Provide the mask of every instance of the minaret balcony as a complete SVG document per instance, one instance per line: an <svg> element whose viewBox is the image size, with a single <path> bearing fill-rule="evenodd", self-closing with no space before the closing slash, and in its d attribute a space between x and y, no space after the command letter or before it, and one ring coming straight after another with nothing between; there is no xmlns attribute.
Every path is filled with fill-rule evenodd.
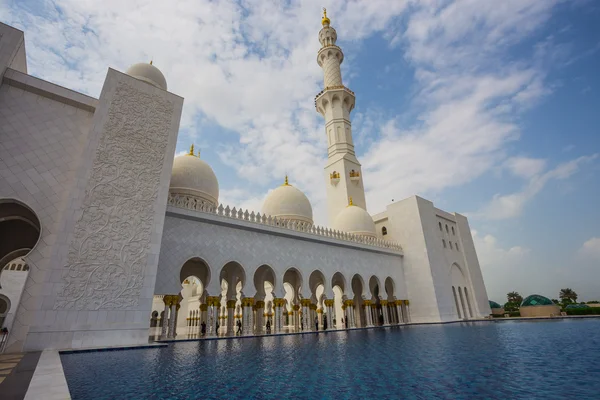
<svg viewBox="0 0 600 400"><path fill-rule="evenodd" d="M352 111L355 105L355 96L354 92L342 85L343 86L335 86L327 87L318 94L315 98L315 108L320 114L324 115L332 105L336 99L342 104L348 113Z"/></svg>
<svg viewBox="0 0 600 400"><path fill-rule="evenodd" d="M356 184L358 184L360 181L360 173L359 171L351 170L349 174L349 177L350 181Z"/></svg>
<svg viewBox="0 0 600 400"><path fill-rule="evenodd" d="M335 186L340 182L340 173L335 171L334 170L331 174L330 172L330 183Z"/></svg>

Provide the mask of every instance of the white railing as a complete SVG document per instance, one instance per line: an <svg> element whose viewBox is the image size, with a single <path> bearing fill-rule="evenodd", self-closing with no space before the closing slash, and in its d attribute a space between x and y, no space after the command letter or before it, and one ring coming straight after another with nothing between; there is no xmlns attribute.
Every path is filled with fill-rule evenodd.
<svg viewBox="0 0 600 400"><path fill-rule="evenodd" d="M276 227L310 234L368 245L396 251L402 251L401 246L396 243L376 238L358 235L318 226L304 222L278 219L278 218L261 214L257 212L233 208L220 204L217 208L212 204L191 196L175 194L170 193L168 199L168 205L180 208L198 211L218 215L224 217L263 225Z"/></svg>

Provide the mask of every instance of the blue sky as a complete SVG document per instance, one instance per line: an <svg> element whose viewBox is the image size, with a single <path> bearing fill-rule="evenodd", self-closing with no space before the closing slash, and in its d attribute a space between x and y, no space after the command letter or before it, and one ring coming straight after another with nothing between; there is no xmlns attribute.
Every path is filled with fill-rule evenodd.
<svg viewBox="0 0 600 400"><path fill-rule="evenodd" d="M192 141L202 149L202 158L212 165L220 181L222 203L260 210L263 197L289 173L292 183L304 190L312 201L316 222L326 224L324 172L326 149L323 121L314 109L313 97L322 88L322 73L316 62L321 6L326 6L345 56L342 79L358 95L353 118L353 133L364 172L369 212L381 212L390 201L416 194L432 200L440 209L468 214L490 299L502 302L509 290L557 297L559 288L572 287L583 300L600 299L600 214L598 210L600 157L600 26L600 3L586 0L512 0L410 1L394 0L345 1L181 0L174 5L165 1L0 0L0 20L25 31L29 73L98 97L108 66L123 71L134 62L153 60L167 78L170 90L186 98L177 152L185 151Z"/></svg>

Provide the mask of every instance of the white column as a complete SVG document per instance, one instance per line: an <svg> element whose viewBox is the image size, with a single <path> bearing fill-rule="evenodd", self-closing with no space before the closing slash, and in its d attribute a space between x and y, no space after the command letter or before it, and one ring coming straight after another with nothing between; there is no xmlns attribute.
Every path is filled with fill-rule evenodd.
<svg viewBox="0 0 600 400"><path fill-rule="evenodd" d="M373 325L373 318L372 314L371 301L369 300L364 300L366 321L365 320L367 328L368 327L372 327Z"/></svg>
<svg viewBox="0 0 600 400"><path fill-rule="evenodd" d="M399 323L399 324L403 324L404 322L404 318L403 316L401 304L400 305L401 300L398 300L396 303L396 307L398 315Z"/></svg>
<svg viewBox="0 0 600 400"><path fill-rule="evenodd" d="M327 321L327 326L328 330L332 330L336 328L333 325L333 308L334 300L332 299L330 300L325 300L325 304L327 308L327 317L326 315Z"/></svg>
<svg viewBox="0 0 600 400"><path fill-rule="evenodd" d="M207 296L207 336L218 336L218 333L216 329L216 326L218 322L218 318L219 296Z"/></svg>
<svg viewBox="0 0 600 400"><path fill-rule="evenodd" d="M384 321L384 325L390 325L389 315L389 311L388 302L384 300L383 302L382 300L382 310Z"/></svg>
<svg viewBox="0 0 600 400"><path fill-rule="evenodd" d="M255 302L256 318L256 322L255 333L258 334L263 334L264 332L264 326L265 322L264 317L265 307L264 309L265 304L263 300L258 300Z"/></svg>
<svg viewBox="0 0 600 400"><path fill-rule="evenodd" d="M161 321L162 325L161 330L161 339L163 339L167 338L168 333L169 315L171 296L167 295L166 294L163 298L164 305L165 305L162 318Z"/></svg>
<svg viewBox="0 0 600 400"><path fill-rule="evenodd" d="M227 328L226 335L228 336L232 336L235 334L234 327L234 316L235 306L236 300L228 300L226 304L227 310L227 318L226 323Z"/></svg>
<svg viewBox="0 0 600 400"><path fill-rule="evenodd" d="M173 338L175 333L175 319L177 310L176 309L177 304L176 301L172 301L171 304L170 314L169 323L169 329L168 336L169 338Z"/></svg>

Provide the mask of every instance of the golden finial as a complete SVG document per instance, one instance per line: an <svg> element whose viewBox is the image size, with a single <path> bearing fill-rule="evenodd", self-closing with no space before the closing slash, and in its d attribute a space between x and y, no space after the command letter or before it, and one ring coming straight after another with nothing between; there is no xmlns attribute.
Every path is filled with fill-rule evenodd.
<svg viewBox="0 0 600 400"><path fill-rule="evenodd" d="M327 23L328 26L330 24L330 20L327 16L326 12L326 8L323 8L323 13L322 24L324 27Z"/></svg>
<svg viewBox="0 0 600 400"><path fill-rule="evenodd" d="M189 155L193 156L194 154L194 144L191 144L190 149L188 155Z"/></svg>
<svg viewBox="0 0 600 400"><path fill-rule="evenodd" d="M199 157L200 159L201 151L199 148L197 155L198 159Z"/></svg>
<svg viewBox="0 0 600 400"><path fill-rule="evenodd" d="M288 181L288 177L286 174L284 182L285 183L281 186L290 186Z"/></svg>
<svg viewBox="0 0 600 400"><path fill-rule="evenodd" d="M349 198L349 202L348 206L353 206L353 201L351 195Z"/></svg>

